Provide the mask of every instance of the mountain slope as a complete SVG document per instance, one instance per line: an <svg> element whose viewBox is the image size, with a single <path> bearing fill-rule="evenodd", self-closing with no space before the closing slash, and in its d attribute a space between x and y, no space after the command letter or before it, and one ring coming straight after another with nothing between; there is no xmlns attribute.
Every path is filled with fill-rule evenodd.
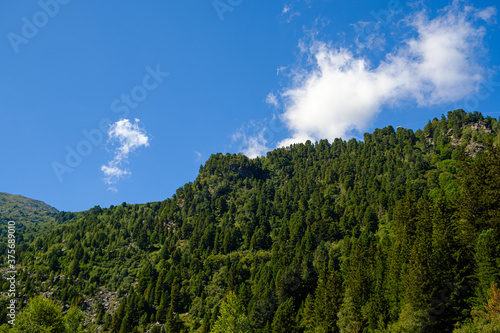
<svg viewBox="0 0 500 333"><path fill-rule="evenodd" d="M35 223L52 221L58 212L58 210L44 203L44 202L32 199L19 195L14 195L2 192L0 192L0 224L12 220L16 222L30 222Z"/></svg>
<svg viewBox="0 0 500 333"><path fill-rule="evenodd" d="M90 329L117 332L145 331L159 325L171 332L208 332L226 322L236 321L254 332L277 332L284 328L292 332L337 332L341 331L390 332L450 332L459 325L492 325L484 307L491 298L491 283L500 277L500 153L498 149L500 123L495 119L458 110L431 121L420 131L388 127L365 134L364 140L306 142L269 152L265 158L249 159L242 155L214 154L205 164L194 182L186 184L167 200L139 205L124 204L107 208L96 207L78 214L62 212L57 215L58 224L47 234L21 243L19 275L22 296L46 295L66 306L77 305L85 311Z"/></svg>

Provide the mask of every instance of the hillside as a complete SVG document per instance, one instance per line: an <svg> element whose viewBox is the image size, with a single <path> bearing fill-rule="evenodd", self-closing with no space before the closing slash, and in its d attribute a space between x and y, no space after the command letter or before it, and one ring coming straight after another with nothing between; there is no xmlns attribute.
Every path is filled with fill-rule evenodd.
<svg viewBox="0 0 500 333"><path fill-rule="evenodd" d="M58 212L58 210L48 205L41 201L30 199L20 195L14 195L2 192L0 192L0 223L4 224L10 220L18 222L27 222L31 223L46 222L52 221Z"/></svg>
<svg viewBox="0 0 500 333"><path fill-rule="evenodd" d="M0 192L0 239L7 239L7 222L12 221L16 223L17 240L24 246L27 246L34 238L47 233L53 228L57 214L59 213L57 209L41 201L32 199L19 195L13 195L8 193ZM5 261L7 252L7 241L0 243L0 255Z"/></svg>
<svg viewBox="0 0 500 333"><path fill-rule="evenodd" d="M228 325L237 325L239 332L497 332L500 326L498 291L492 283L500 280L500 143L500 123L492 118L457 110L430 122L420 131L389 127L364 134L364 140L306 142L269 152L265 158L249 159L243 155L215 154L202 166L194 182L185 184L168 200L143 204L124 204L107 208L96 207L78 214L59 212L50 232L19 243L18 285L26 307L28 298L41 294L62 305L65 312L73 304L84 311L86 329L91 332L226 332ZM9 288L4 279L3 292Z"/></svg>

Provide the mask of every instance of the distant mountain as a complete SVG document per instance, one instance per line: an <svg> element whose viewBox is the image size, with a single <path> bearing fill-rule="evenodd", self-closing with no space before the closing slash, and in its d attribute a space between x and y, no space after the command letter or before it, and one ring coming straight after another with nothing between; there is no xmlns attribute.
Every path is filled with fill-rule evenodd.
<svg viewBox="0 0 500 333"><path fill-rule="evenodd" d="M29 222L36 223L53 221L58 211L57 209L41 201L28 198L23 196L0 192L0 224L12 220L16 222Z"/></svg>

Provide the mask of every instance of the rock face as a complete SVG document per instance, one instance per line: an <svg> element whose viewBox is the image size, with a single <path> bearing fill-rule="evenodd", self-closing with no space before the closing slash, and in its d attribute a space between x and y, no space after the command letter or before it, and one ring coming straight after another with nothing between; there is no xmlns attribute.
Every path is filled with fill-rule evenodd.
<svg viewBox="0 0 500 333"><path fill-rule="evenodd" d="M471 143L467 145L465 149L465 153L470 156L475 157L478 152L486 150L484 144L480 143L472 142Z"/></svg>
<svg viewBox="0 0 500 333"><path fill-rule="evenodd" d="M119 305L119 299L116 291L109 291L102 287L101 286L96 294L91 296L85 299L84 302L85 303L84 310L93 320L96 316L94 309L97 303L101 303L103 306L105 311L111 315L115 313Z"/></svg>
<svg viewBox="0 0 500 333"><path fill-rule="evenodd" d="M482 130L486 133L492 133L492 131L488 124L486 122L482 121L479 121L466 126L474 130L479 131L477 130Z"/></svg>
<svg viewBox="0 0 500 333"><path fill-rule="evenodd" d="M485 133L489 134L493 132L489 124L483 121L479 121L477 122L471 123L463 127L465 129L469 129L478 132ZM482 143L471 141L469 141L465 147L465 154L470 156L475 157L477 153L486 149L485 145ZM457 137L453 128L452 128L447 131L446 135L450 137L450 144L454 147L460 146L467 141L464 137Z"/></svg>

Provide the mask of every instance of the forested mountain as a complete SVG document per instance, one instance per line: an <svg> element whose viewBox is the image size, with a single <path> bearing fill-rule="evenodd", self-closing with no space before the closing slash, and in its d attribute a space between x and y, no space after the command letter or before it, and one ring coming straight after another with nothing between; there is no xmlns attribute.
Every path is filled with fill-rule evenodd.
<svg viewBox="0 0 500 333"><path fill-rule="evenodd" d="M500 123L495 119L457 110L430 122L420 131L389 127L365 134L363 140L308 142L270 151L265 158L249 159L243 155L215 154L202 166L195 181L184 185L168 200L143 204L127 204L106 208L96 207L81 213L59 212L51 232L18 243L18 287L22 298L15 331L26 329L29 317L52 301L37 297L28 302L29 298L42 295L56 303L54 332L76 331L80 308L86 316L78 330L116 332L500 332L500 294L495 284L500 278ZM9 283L4 279L3 291L8 291ZM6 308L4 299L0 311Z"/></svg>

